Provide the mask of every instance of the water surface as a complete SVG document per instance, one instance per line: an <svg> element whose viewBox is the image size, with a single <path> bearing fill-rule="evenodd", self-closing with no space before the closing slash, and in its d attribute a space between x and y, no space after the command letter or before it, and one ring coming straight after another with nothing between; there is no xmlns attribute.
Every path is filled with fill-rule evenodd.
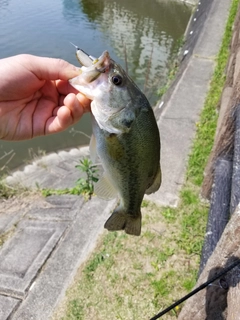
<svg viewBox="0 0 240 320"><path fill-rule="evenodd" d="M176 52L179 42L182 38L191 14L191 7L187 6L181 2L170 0L79 0L34 0L0 0L0 58L15 55L21 53L27 53L41 56L58 57L77 65L74 48L70 45L70 41L76 44L92 55L98 57L106 48L110 53L111 57L127 69L129 74L146 94L152 104L156 102L156 92L165 82L170 66L170 62ZM7 166L13 168L22 164L39 150L49 152L88 144L90 138L78 132L81 131L90 136L91 130L89 115L85 115L79 123L65 132L46 137L41 137L21 142L0 142L0 168L6 163L10 156L2 157L7 153L14 154Z"/></svg>

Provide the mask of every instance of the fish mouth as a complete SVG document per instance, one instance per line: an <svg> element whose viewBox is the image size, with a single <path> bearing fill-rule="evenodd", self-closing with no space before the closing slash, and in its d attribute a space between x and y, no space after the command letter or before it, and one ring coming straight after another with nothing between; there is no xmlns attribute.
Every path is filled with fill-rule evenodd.
<svg viewBox="0 0 240 320"><path fill-rule="evenodd" d="M92 65L96 65L100 64L101 66L104 62L105 64L105 65L99 68L97 66L96 68L100 73L104 73L105 72L107 68L107 63L109 66L110 58L109 53L106 51L105 50L99 58L96 58L90 55L83 50L71 43L76 49L76 54L77 58L81 65L85 67L89 67Z"/></svg>
<svg viewBox="0 0 240 320"><path fill-rule="evenodd" d="M105 73L108 72L110 67L111 61L109 54L106 50L99 58L94 60L93 62L91 59L91 65L86 66L82 66L80 69L80 76L74 78L69 80L70 84L78 90L81 91L81 89L80 89L82 85L86 85L91 83L98 79L100 75ZM87 60L86 64L88 64L90 60ZM83 52L83 53L80 54L88 55L87 54Z"/></svg>
<svg viewBox="0 0 240 320"><path fill-rule="evenodd" d="M105 66L101 68L96 68L96 72L97 71L100 73L105 73L107 69L107 66Z"/></svg>
<svg viewBox="0 0 240 320"><path fill-rule="evenodd" d="M90 55L71 42L70 42L76 49L76 55L77 59L82 66L82 68L83 70L85 66L87 68L94 66L95 66L95 71L97 71L99 74L104 73L107 71L110 61L110 57L108 52L106 51L105 50L99 58L96 58ZM97 78L97 77L96 73L92 81ZM91 70L92 75L94 70Z"/></svg>

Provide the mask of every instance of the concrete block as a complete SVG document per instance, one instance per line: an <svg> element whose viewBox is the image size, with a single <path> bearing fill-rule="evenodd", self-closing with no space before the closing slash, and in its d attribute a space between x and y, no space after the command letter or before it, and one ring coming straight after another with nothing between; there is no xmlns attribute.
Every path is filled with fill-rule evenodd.
<svg viewBox="0 0 240 320"><path fill-rule="evenodd" d="M78 163L77 161L74 163L72 163L72 169L70 166L68 170L66 168L62 168L57 165L51 166L51 164L45 169L36 170L36 171L29 174L25 174L21 172L17 175L17 179L14 177L7 177L6 181L9 184L19 183L24 186L34 188L38 186L42 188L63 189L67 188L71 188L75 186L77 179L84 175L74 166Z"/></svg>
<svg viewBox="0 0 240 320"><path fill-rule="evenodd" d="M61 162L59 162L58 167L62 168L68 171L69 172L79 172L79 169L75 168L77 167L75 166L79 164L79 158L75 159L73 158L69 158L66 160L61 160Z"/></svg>
<svg viewBox="0 0 240 320"><path fill-rule="evenodd" d="M35 171L30 172L29 170L27 174L26 173L22 171L18 171L14 172L11 176L6 177L6 179L5 180L8 185L20 185L28 187L36 187L36 183L44 177L46 176L46 171L42 168L38 167ZM34 168L34 167L35 166L31 167Z"/></svg>
<svg viewBox="0 0 240 320"><path fill-rule="evenodd" d="M0 293L6 295L11 295L18 298L24 298L32 282L36 277L41 268L46 261L57 244L64 231L65 231L69 223L63 222L59 223L34 221L23 221L18 226L18 228L12 238L5 242L0 251Z"/></svg>
<svg viewBox="0 0 240 320"><path fill-rule="evenodd" d="M84 202L84 199L81 197L76 195L72 195L66 194L67 195L62 195L60 196L56 195L50 196L45 199L46 201L47 202L52 205L63 208L69 208L69 209L73 207L77 200L81 200L78 202L78 206L81 207Z"/></svg>
<svg viewBox="0 0 240 320"><path fill-rule="evenodd" d="M55 189L59 189L72 188L76 185L77 180L81 177L87 178L85 177L87 176L79 171L77 172L70 172L63 178L62 179L58 179L52 180L51 185L50 182L48 187L50 187Z"/></svg>
<svg viewBox="0 0 240 320"><path fill-rule="evenodd" d="M6 320L10 319L11 316L14 312L18 306L20 304L21 300L14 298L1 295L0 296L0 320Z"/></svg>
<svg viewBox="0 0 240 320"><path fill-rule="evenodd" d="M4 213L0 212L0 235L10 230L13 226L15 224L20 220L24 212L23 210L19 210L18 212L10 212Z"/></svg>
<svg viewBox="0 0 240 320"><path fill-rule="evenodd" d="M83 157L89 156L89 145L85 146L78 148L79 152L79 154Z"/></svg>
<svg viewBox="0 0 240 320"><path fill-rule="evenodd" d="M63 160L64 160L64 161L69 159L69 152L68 152L64 150L59 152L58 153L59 157Z"/></svg>
<svg viewBox="0 0 240 320"><path fill-rule="evenodd" d="M80 214L78 215L59 245L39 276L33 284L27 298L22 303L15 314L12 320L32 319L37 320L50 319L58 302L64 297L65 291L73 280L74 275L81 264L85 261L96 245L98 237L103 231L104 223L109 216L109 213L116 201L107 202L101 199L95 197L90 201L86 202L83 207Z"/></svg>
<svg viewBox="0 0 240 320"><path fill-rule="evenodd" d="M27 218L32 219L44 220L55 221L59 221L72 220L75 218L76 212L73 210L68 209L66 208L62 208L55 207L51 208L34 208L29 211L26 216Z"/></svg>
<svg viewBox="0 0 240 320"><path fill-rule="evenodd" d="M31 174L36 172L37 170L38 172L38 166L35 164L30 164L26 166L25 166L23 171L25 175L26 174Z"/></svg>
<svg viewBox="0 0 240 320"><path fill-rule="evenodd" d="M67 168L63 168L59 166L59 162L55 165L53 165L49 163L47 168L46 169L46 174L50 174L57 177L58 178L62 178L68 174L69 172L70 171L65 169Z"/></svg>
<svg viewBox="0 0 240 320"><path fill-rule="evenodd" d="M60 160L60 159L57 153L51 153L47 155L36 161L36 164L39 166L45 166L45 165L49 166L49 164L54 165L56 165Z"/></svg>
<svg viewBox="0 0 240 320"><path fill-rule="evenodd" d="M77 161L75 160L72 161L72 158L71 161L68 162L67 160L65 161L61 160L58 164L56 168L60 168L68 172L75 171L79 170L75 168L75 167L77 163Z"/></svg>
<svg viewBox="0 0 240 320"><path fill-rule="evenodd" d="M88 152L87 154L87 149L82 149L84 148L78 149L79 148L74 148L70 150L69 153L72 157L76 158L77 157L81 158L85 156L87 156Z"/></svg>
<svg viewBox="0 0 240 320"><path fill-rule="evenodd" d="M41 188L52 188L63 189L67 187L64 183L64 181L68 179L65 178L72 175L68 172L66 172L65 175L59 175L59 177L56 173L45 170L43 174L38 174L37 171L35 175L27 176L25 176L25 180L22 181L22 184L35 188L37 185Z"/></svg>
<svg viewBox="0 0 240 320"><path fill-rule="evenodd" d="M15 172L10 176L7 176L5 179L6 184L10 186L19 185L19 184L21 185L23 178L22 180L23 175L21 171L18 171L17 175Z"/></svg>

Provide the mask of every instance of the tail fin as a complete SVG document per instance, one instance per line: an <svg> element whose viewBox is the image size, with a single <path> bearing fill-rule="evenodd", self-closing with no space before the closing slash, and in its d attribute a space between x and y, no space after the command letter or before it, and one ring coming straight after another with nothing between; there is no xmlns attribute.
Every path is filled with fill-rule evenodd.
<svg viewBox="0 0 240 320"><path fill-rule="evenodd" d="M104 227L110 231L113 231L124 230L127 234L139 236L141 233L141 213L139 213L136 217L132 215L130 215L122 211L118 210L118 207L112 214L106 222L104 226Z"/></svg>

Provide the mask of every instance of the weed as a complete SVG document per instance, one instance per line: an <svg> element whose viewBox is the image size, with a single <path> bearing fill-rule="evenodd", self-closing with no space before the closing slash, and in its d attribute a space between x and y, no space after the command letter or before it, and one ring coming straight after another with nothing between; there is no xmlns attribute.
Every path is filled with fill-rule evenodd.
<svg viewBox="0 0 240 320"><path fill-rule="evenodd" d="M75 195L84 195L87 199L91 198L92 195L94 191L94 182L98 182L97 171L97 166L93 165L91 161L87 158L83 158L85 159L80 160L80 164L76 165L76 169L77 168L86 175L86 178L79 178L76 182L76 183L75 187L71 188L59 189L42 189L42 194L46 197L52 195L72 194Z"/></svg>
<svg viewBox="0 0 240 320"><path fill-rule="evenodd" d="M34 148L29 148L28 151L28 159L24 161L26 162L24 163L29 163L29 164L33 162L35 160L37 160L41 158L46 155L46 151L43 150L39 148L38 147L36 151ZM41 167L46 168L46 165L45 165L41 163Z"/></svg>
<svg viewBox="0 0 240 320"><path fill-rule="evenodd" d="M6 199L11 197L15 195L19 192L20 192L20 189L17 190L17 188L8 186L3 180L0 180L0 198L4 198ZM22 187L21 190L22 192Z"/></svg>
<svg viewBox="0 0 240 320"><path fill-rule="evenodd" d="M81 178L77 180L76 185L76 189L80 190L79 191L79 193L84 194L90 197L93 193L94 189L94 183L98 181L97 172L97 166L92 164L92 162L87 158L83 158L85 159L80 160L80 164L75 166L81 171L86 173L86 180L85 178Z"/></svg>
<svg viewBox="0 0 240 320"><path fill-rule="evenodd" d="M71 194L71 189L65 188L67 189L57 189L43 188L45 189L41 189L41 192L43 196L47 197L53 195Z"/></svg>

